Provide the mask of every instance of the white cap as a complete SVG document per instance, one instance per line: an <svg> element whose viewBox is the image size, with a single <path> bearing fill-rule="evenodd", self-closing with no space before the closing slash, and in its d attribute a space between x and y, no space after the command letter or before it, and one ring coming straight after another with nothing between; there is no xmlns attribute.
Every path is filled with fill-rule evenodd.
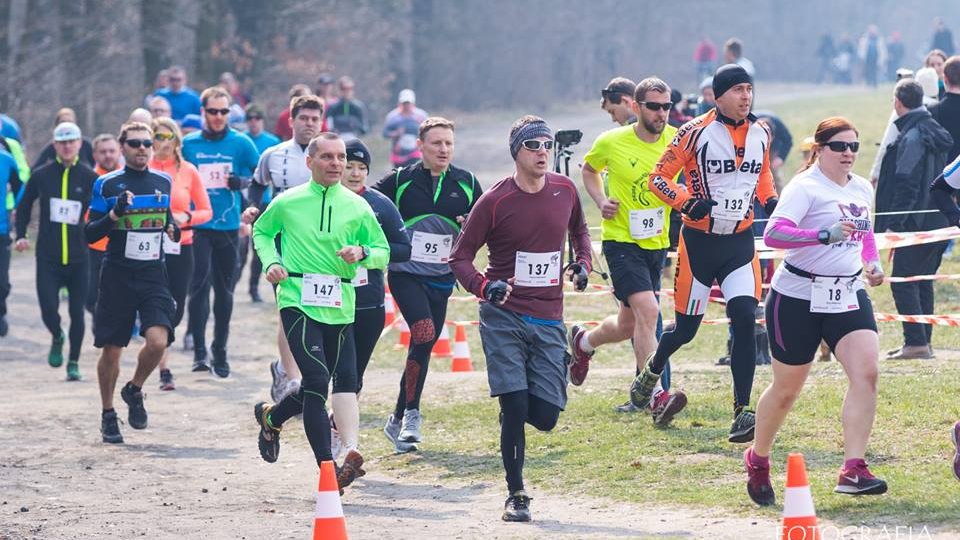
<svg viewBox="0 0 960 540"><path fill-rule="evenodd" d="M76 140L81 138L81 130L74 122L62 122L55 127L53 140L58 142Z"/></svg>
<svg viewBox="0 0 960 540"><path fill-rule="evenodd" d="M407 88L400 91L398 97L398 103L407 103L405 102L416 103L416 97L415 92L411 89Z"/></svg>
<svg viewBox="0 0 960 540"><path fill-rule="evenodd" d="M916 72L915 79L923 88L924 96L930 98L928 97L936 98L939 93L938 76L934 68L926 67L920 69Z"/></svg>

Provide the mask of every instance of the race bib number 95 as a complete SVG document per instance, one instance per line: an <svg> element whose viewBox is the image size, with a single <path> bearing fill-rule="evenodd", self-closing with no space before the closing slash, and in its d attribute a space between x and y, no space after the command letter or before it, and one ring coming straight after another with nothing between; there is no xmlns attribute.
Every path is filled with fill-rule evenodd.
<svg viewBox="0 0 960 540"><path fill-rule="evenodd" d="M412 236L412 245L411 260L416 262L431 263L447 263L452 249L453 235L447 235L427 233L419 231L415 231Z"/></svg>

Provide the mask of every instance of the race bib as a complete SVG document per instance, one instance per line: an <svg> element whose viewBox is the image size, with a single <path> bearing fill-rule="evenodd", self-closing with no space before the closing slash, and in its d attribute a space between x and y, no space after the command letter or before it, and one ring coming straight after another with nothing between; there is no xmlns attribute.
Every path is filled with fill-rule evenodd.
<svg viewBox="0 0 960 540"><path fill-rule="evenodd" d="M857 280L853 278L817 277L812 280L810 308L810 313L843 313L859 309L859 301L857 295Z"/></svg>
<svg viewBox="0 0 960 540"><path fill-rule="evenodd" d="M517 251L515 262L515 284L530 287L545 287L556 286L560 284L561 268L561 252L533 253Z"/></svg>
<svg viewBox="0 0 960 540"><path fill-rule="evenodd" d="M342 289L341 280L338 276L334 276L321 274L304 274L303 277L301 291L301 302L303 306L326 307L334 307L339 308L342 304Z"/></svg>
<svg viewBox="0 0 960 540"><path fill-rule="evenodd" d="M717 189L710 195L718 203L711 210L711 215L714 219L738 221L744 219L751 207L751 202L753 191L749 190L742 191L738 190L721 190Z"/></svg>
<svg viewBox="0 0 960 540"><path fill-rule="evenodd" d="M369 284L368 269L364 267L358 267L354 278L352 282L355 288L364 286Z"/></svg>
<svg viewBox="0 0 960 540"><path fill-rule="evenodd" d="M56 198L50 198L50 221L57 223L65 223L69 225L78 225L82 210L82 203L78 201Z"/></svg>
<svg viewBox="0 0 960 540"><path fill-rule="evenodd" d="M170 255L181 255L181 243L170 240L169 237L163 237L162 240L162 248L164 253Z"/></svg>
<svg viewBox="0 0 960 540"><path fill-rule="evenodd" d="M419 231L414 231L412 238L412 244L411 261L427 263L447 263L452 249L453 235L447 235L427 233Z"/></svg>
<svg viewBox="0 0 960 540"><path fill-rule="evenodd" d="M631 237L636 240L640 240L655 237L661 235L664 229L664 219L665 211L663 207L658 208L638 210L631 210L629 214L629 226Z"/></svg>
<svg viewBox="0 0 960 540"><path fill-rule="evenodd" d="M200 164L198 167L199 174L206 189L211 189L226 188L228 178L232 170L232 163L228 162L212 163Z"/></svg>
<svg viewBox="0 0 960 540"><path fill-rule="evenodd" d="M142 261L159 260L161 251L161 232L127 232L125 250L125 257L129 259Z"/></svg>

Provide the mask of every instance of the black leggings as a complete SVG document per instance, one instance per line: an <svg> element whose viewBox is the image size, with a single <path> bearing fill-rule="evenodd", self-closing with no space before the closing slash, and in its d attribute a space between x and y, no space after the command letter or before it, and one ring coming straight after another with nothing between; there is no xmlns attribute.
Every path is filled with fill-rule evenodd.
<svg viewBox="0 0 960 540"><path fill-rule="evenodd" d="M381 305L375 308L357 309L355 313L354 334L354 340L356 352L356 393L359 393L363 385L363 376L368 365L385 324L385 307ZM335 374L334 387L334 392L338 392L337 387L338 374Z"/></svg>
<svg viewBox="0 0 960 540"><path fill-rule="evenodd" d="M236 230L228 231L197 229L194 233L193 249L194 253L194 271L190 289L188 332L193 335L195 355L206 351L205 332L210 310L210 290L212 285L215 295L213 308L214 314L214 339L211 346L214 356L225 355L230 323L233 307L233 299L238 251L238 235Z"/></svg>
<svg viewBox="0 0 960 540"><path fill-rule="evenodd" d="M95 307L99 294L99 287L100 271L105 252L92 249L88 249L89 268L88 287L85 305L88 312L94 315Z"/></svg>
<svg viewBox="0 0 960 540"><path fill-rule="evenodd" d="M302 375L300 390L286 397L270 411L270 423L277 428L294 415L302 413L304 429L318 464L323 461L332 461L329 418L325 407L331 376L341 362L356 365L355 352L353 344L352 325L331 325L320 323L308 317L296 308L285 308L280 311L281 322L293 355Z"/></svg>
<svg viewBox="0 0 960 540"><path fill-rule="evenodd" d="M731 319L730 326L733 338L730 366L734 381L734 410L749 405L755 370L756 342L754 337L755 315L758 302L754 297L739 296L729 300L726 305L727 316ZM703 315L686 315L676 311L676 324L674 329L662 335L651 366L652 372L661 373L671 355L695 337Z"/></svg>
<svg viewBox="0 0 960 540"><path fill-rule="evenodd" d="M182 245L180 255L165 254L165 261L169 286L176 306L173 322L174 330L183 318L187 293L193 277L194 265L193 245Z"/></svg>
<svg viewBox="0 0 960 540"><path fill-rule="evenodd" d="M511 493L524 489L522 473L525 455L525 424L529 424L540 431L549 431L554 428L558 420L561 408L530 394L527 389L500 395L499 399L501 410L501 430L500 443L501 455L505 470L508 489Z"/></svg>
<svg viewBox="0 0 960 540"><path fill-rule="evenodd" d="M441 289L429 285L426 278L399 272L389 272L388 277L390 289L400 311L410 329L410 341L405 368L400 383L400 389L394 415L399 419L406 409L419 410L420 403L432 349L438 338L445 322L447 303L453 289ZM444 279L438 276L437 281Z"/></svg>
<svg viewBox="0 0 960 540"><path fill-rule="evenodd" d="M254 251L250 261L249 290L251 293L258 289L260 278L263 271L262 264L259 258ZM252 242L252 238L240 238L238 260L235 278L237 282L240 279L243 267L246 261L248 255L251 251L250 247Z"/></svg>
<svg viewBox="0 0 960 540"><path fill-rule="evenodd" d="M70 317L69 340L69 360L79 360L85 329L85 306L88 284L88 262L85 257L81 262L71 263L65 266L57 262L46 261L38 258L36 262L36 290L43 323L53 336L58 337L62 334L61 319L58 311L60 302L59 292L62 287L66 287L69 294L69 313Z"/></svg>

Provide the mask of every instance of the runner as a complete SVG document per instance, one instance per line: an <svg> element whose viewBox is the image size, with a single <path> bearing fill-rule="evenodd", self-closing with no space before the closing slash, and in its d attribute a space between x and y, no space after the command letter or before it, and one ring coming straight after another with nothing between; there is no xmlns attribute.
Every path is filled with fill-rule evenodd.
<svg viewBox="0 0 960 540"><path fill-rule="evenodd" d="M80 129L75 123L65 122L55 128L53 136L56 158L33 171L30 182L26 184L16 212L16 250L22 252L29 248L30 241L26 238L34 203L38 201L40 208L36 255L36 290L43 323L53 337L47 358L50 367L58 368L63 364L63 346L66 339L62 330L59 309L61 288L66 287L69 294L69 354L66 369L68 381L81 380L78 364L85 330L85 315L84 310L88 285L88 249L84 238L82 222L97 174L79 159L82 138Z"/></svg>
<svg viewBox="0 0 960 540"><path fill-rule="evenodd" d="M132 379L121 389L121 398L129 405L128 424L135 429L146 429L148 420L142 387L174 338L172 319L176 310L165 273L162 236L177 243L181 236L169 208L171 181L168 175L148 170L153 141L150 127L141 123L127 123L121 129L119 137L126 164L123 169L99 178L94 185L90 208L90 219L85 226L86 241L92 243L107 235L110 239L101 272L100 294L95 313L95 346L102 349L97 369L103 411L101 423L102 440L107 443L123 443L113 402L113 396L118 375L121 352L128 345L138 313L141 321L140 335L146 339L137 357L137 366Z"/></svg>
<svg viewBox="0 0 960 540"><path fill-rule="evenodd" d="M591 243L577 190L570 178L549 172L554 135L543 119L528 115L516 120L510 131L510 151L516 166L515 174L498 183L478 200L451 255L451 267L462 285L482 300L479 308L481 340L486 358L490 396L499 398L501 431L500 447L509 492L502 517L503 521L530 521L529 497L524 489L522 474L525 452L525 423L541 431L552 431L566 403L567 361L565 328L563 322L563 276L565 239L568 233L572 241L576 260L569 265L568 271L577 291L586 289L591 265ZM478 272L472 262L483 245L488 246L488 265L484 273Z"/></svg>
<svg viewBox="0 0 960 540"><path fill-rule="evenodd" d="M631 339L638 375L648 355L657 348L660 308L657 296L667 249L670 245L670 207L650 193L647 183L649 173L677 131L666 123L672 104L670 87L657 77L641 80L629 102L632 113L639 121L601 134L585 157L582 169L584 187L601 212L603 249L613 282L614 294L620 305L617 315L607 317L599 327L589 331L576 324L570 331L570 348L575 360L570 373L571 383L582 385L595 349L602 345ZM686 395L679 391L673 394L663 390L658 381L649 405L655 424L666 425L686 404ZM629 400L615 410L622 412L638 411ZM605 191L601 172L605 169L607 174ZM668 379L669 363L664 368L664 379Z"/></svg>
<svg viewBox="0 0 960 540"><path fill-rule="evenodd" d="M356 363L353 367L342 360L334 371L331 420L332 453L335 460L339 457L341 448L344 453L357 449L359 442L359 414L358 399L365 371L384 327L385 317L385 295L383 270L360 268L355 279L356 302L354 328L354 345L356 352ZM369 151L361 140L354 138L346 146L347 166L342 182L349 190L361 196L370 205L388 241L390 249L390 262L404 262L410 259L411 244L400 214L391 201L378 191L366 188L365 184L369 172L371 155ZM349 387L345 383L356 383Z"/></svg>
<svg viewBox="0 0 960 540"><path fill-rule="evenodd" d="M167 242L163 244L166 273L176 308L171 327L176 329L183 317L187 293L193 274L194 260L192 227L209 221L213 215L209 198L198 171L191 163L184 161L181 151L182 136L176 122L170 118L154 119L153 128L154 153L148 168L167 174L172 180L170 207L174 222L182 230L179 243ZM174 378L167 364L167 350L159 363L160 379L160 390L175 390Z"/></svg>
<svg viewBox="0 0 960 540"><path fill-rule="evenodd" d="M9 278L9 271L11 255L10 244L9 212L4 211L0 213L0 337L5 337L10 329L6 318L7 306L6 301L11 290L11 286ZM14 194L14 202L18 204L23 184L20 179L17 162L9 152L0 151L0 192L0 201L7 201L7 193Z"/></svg>
<svg viewBox="0 0 960 540"><path fill-rule="evenodd" d="M643 371L635 380L631 389L631 399L635 406L646 406L666 363L671 355L695 336L706 309L712 283L717 280L727 302L726 309L734 335L731 366L734 382L733 421L728 439L732 442L747 442L753 439L754 413L748 410L755 369L754 317L761 290L759 265L752 236L753 201L756 197L770 215L777 201L771 173L769 155L770 135L750 112L753 95L752 77L740 66L728 64L719 68L712 79L717 108L683 125L649 177L652 193L684 215L675 276L676 327L671 331L664 333L654 354L650 356ZM685 190L672 180L683 167L688 181Z"/></svg>
<svg viewBox="0 0 960 540"><path fill-rule="evenodd" d="M845 460L835 492L854 495L886 493L887 485L871 473L863 459L876 414L879 342L871 301L862 284L861 271L870 286L882 285L884 277L872 230L871 211L875 195L869 181L851 173L860 147L857 130L846 118L834 117L820 121L815 134L815 152L803 170L786 186L782 198L765 229L764 240L769 247L787 250L783 263L777 268L766 303L766 322L773 352L773 381L759 399L756 417L756 441L743 453L748 474L747 494L760 506L776 503L770 477L769 457L777 431L802 390L822 338L827 342L847 374L849 385L843 403L842 417Z"/></svg>
<svg viewBox="0 0 960 540"><path fill-rule="evenodd" d="M403 218L412 242L410 262L391 263L388 279L391 292L404 319L410 328L411 338L396 407L384 426L384 433L400 453L418 449L416 445L422 441L420 403L432 349L446 320L447 303L456 281L448 262L449 255L464 220L482 191L479 183L471 172L451 165L454 151L454 123L441 117L430 117L420 125L416 145L423 159L409 167L400 167L380 180L374 187L393 201Z"/></svg>
<svg viewBox="0 0 960 540"><path fill-rule="evenodd" d="M267 150L261 157L248 192L251 206L245 210L242 219L244 223L252 223L260 212L259 206L264 193L271 188L275 197L288 189L309 182L312 173L306 163L306 149L311 139L320 133L323 120L323 104L317 96L307 94L293 97L288 108L290 112L289 123L293 133L293 138ZM279 402L288 394L296 392L300 384L300 372L286 339L281 321L278 327L277 340L280 359L271 362L270 369L272 378L271 397L274 402Z"/></svg>
<svg viewBox="0 0 960 540"><path fill-rule="evenodd" d="M214 288L214 338L211 346L213 371L218 377L229 377L230 370L227 355L227 343L233 307L233 293L238 254L241 200L240 191L248 185L259 158L256 148L248 137L227 126L231 97L223 88L213 87L205 90L201 95L204 124L204 130L184 136L182 152L184 158L196 166L208 193L213 212L212 220L195 227L194 244L194 275L190 286L189 315L188 326L194 342L193 372L211 371L207 356L205 334L210 308L210 288Z"/></svg>
<svg viewBox="0 0 960 540"><path fill-rule="evenodd" d="M307 162L312 172L312 182L293 188L271 203L255 225L253 236L257 254L261 257L268 281L278 285L277 300L285 332L289 336L295 358L304 376L301 387L272 407L261 401L255 405L255 415L260 428L258 443L262 459L274 463L278 457L280 429L287 419L302 412L304 429L318 464L332 460L329 419L325 407L331 375L340 363L356 366L353 329L357 268L383 269L389 258L389 246L369 204L340 184L346 162L344 143L336 133L322 133L309 143ZM338 483L342 489L363 473L363 458L357 450L351 449L338 472ZM282 229L281 241L282 261L274 243ZM356 385L354 371L350 376ZM313 215L318 219L303 219Z"/></svg>

